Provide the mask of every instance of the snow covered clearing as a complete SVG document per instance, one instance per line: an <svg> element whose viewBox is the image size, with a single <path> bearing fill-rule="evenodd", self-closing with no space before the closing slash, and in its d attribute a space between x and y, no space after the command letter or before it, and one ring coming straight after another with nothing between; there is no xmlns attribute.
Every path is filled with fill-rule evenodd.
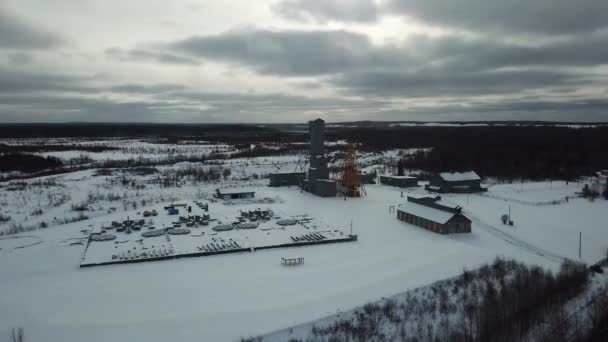
<svg viewBox="0 0 608 342"><path fill-rule="evenodd" d="M37 226L46 221L49 228L8 236L0 241L0 334L5 336L10 328L23 326L30 340L61 341L164 341L169 340L233 341L242 336L259 335L319 318L459 274L465 267L472 268L500 256L556 269L563 257L578 258L578 233L583 235L583 261L594 262L604 255L608 242L606 226L608 202L603 200L592 202L574 196L582 184L550 182L493 185L485 195L444 195L444 200L461 205L474 220L472 233L452 236L439 235L397 220L388 207L402 202L401 189L379 185L366 186L368 196L360 199L319 198L295 188L267 188L265 180L237 181L230 178L273 170L275 166L259 167L256 160L243 164L225 181L210 183L184 183L178 187L162 187L153 181L158 175L125 174L129 183L121 183L122 171L115 170L112 175L98 175L92 170L28 181L22 189L7 190L11 185L4 183L1 190L2 214L13 218L0 226L4 230L14 223ZM257 196L277 199L271 208L282 216L306 214L344 232L349 232L351 223L358 242L275 249L244 253L87 268L78 268L90 230L173 201L202 199L220 185L256 187ZM281 266L281 258L305 258L305 264L292 267ZM570 200L552 205L521 204L520 200L532 202L566 198ZM515 226L504 226L499 217L508 212L509 204ZM88 211L73 211L72 205L87 201ZM90 219L61 225L81 213ZM30 185L44 179L54 179L45 186ZM160 166L159 170L188 167L187 165ZM234 212L251 206L233 205ZM422 188L415 188L412 193L426 193ZM108 194L120 194L118 199Z"/></svg>

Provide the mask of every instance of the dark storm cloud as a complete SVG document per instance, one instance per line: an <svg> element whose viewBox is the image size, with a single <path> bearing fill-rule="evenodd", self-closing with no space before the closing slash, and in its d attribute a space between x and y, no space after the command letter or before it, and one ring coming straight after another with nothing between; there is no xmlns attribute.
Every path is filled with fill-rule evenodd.
<svg viewBox="0 0 608 342"><path fill-rule="evenodd" d="M508 103L502 103L483 106L480 106L479 110L492 111L514 111L527 113L543 111L544 112L559 112L575 114L580 114L592 112L599 113L598 117L603 117L603 120L608 120L608 100L604 99L580 99L582 100L562 101L520 101Z"/></svg>
<svg viewBox="0 0 608 342"><path fill-rule="evenodd" d="M546 71L480 71L476 72L440 69L438 70L424 69L411 72L385 71L375 71L352 73L335 77L332 81L346 93L356 93L362 95L370 95L396 97L470 96L496 94L508 94L520 92L526 90L546 88L550 85L561 85L576 84L583 81L579 80L577 76L565 73Z"/></svg>
<svg viewBox="0 0 608 342"><path fill-rule="evenodd" d="M277 14L290 19L302 21L308 21L310 20L323 23L329 21L360 22L372 22L377 20L378 16L378 10L374 1L368 0L325 1L311 0L285 0L277 3L271 7L272 11Z"/></svg>
<svg viewBox="0 0 608 342"><path fill-rule="evenodd" d="M0 48L23 49L43 49L55 47L63 44L63 40L54 34L39 29L19 18L12 15L4 11L0 7Z"/></svg>
<svg viewBox="0 0 608 342"><path fill-rule="evenodd" d="M302 31L290 30L284 31L251 30L247 31L232 31L216 35L206 36L195 36L167 44L169 50L218 61L249 66L261 73L268 74L301 75L315 75L338 72L359 67L377 60L379 62L392 57L390 53L384 54L376 54L366 36L360 34L344 31Z"/></svg>
<svg viewBox="0 0 608 342"><path fill-rule="evenodd" d="M219 61L224 61L250 68L261 73L289 76L332 75L327 79L347 93L351 91L359 95L372 94L383 96L411 96L496 94L518 92L552 86L573 86L582 81L586 73L566 71L565 67L580 67L600 65L608 62L608 32L589 33L588 39L566 38L550 42L535 42L524 45L499 41L487 38L467 39L456 36L437 38L416 36L398 46L374 47L364 35L340 31L286 31L282 32L264 31L241 31L208 36L193 37L167 44L170 50ZM514 68L518 69L507 71L501 69Z"/></svg>
<svg viewBox="0 0 608 342"><path fill-rule="evenodd" d="M188 54L194 58L208 59L250 68L262 74L293 76L310 76L369 72L381 70L389 74L393 72L400 73L414 69L429 69L429 65L440 65L446 69L454 68L476 72L509 67L519 67L523 68L548 66L561 67L579 67L599 65L608 63L608 31L589 33L582 39L578 37L568 37L557 40L513 43L486 37L472 39L455 36L436 37L414 36L398 45L373 46L365 35L344 31L279 31L252 30L225 33L209 36L196 36L165 44L166 53Z"/></svg>
<svg viewBox="0 0 608 342"><path fill-rule="evenodd" d="M409 44L416 47L416 53L427 59L438 61L455 67L471 69L496 68L516 66L590 66L608 63L608 31L585 35L584 39L574 37L551 42L534 41L523 44L506 43L490 38L467 39L454 36L439 38L430 38L420 37L411 39Z"/></svg>
<svg viewBox="0 0 608 342"><path fill-rule="evenodd" d="M441 0L390 0L384 9L385 13L390 14L398 13L420 19L432 25L461 28L476 32L484 32L488 30L499 32L558 34L576 33L596 30L607 27L608 0L504 0L500 1L470 0L449 1Z"/></svg>
<svg viewBox="0 0 608 342"><path fill-rule="evenodd" d="M504 120L509 121L518 120L527 121L531 120L552 121L569 121L604 122L608 121L608 103L604 99L582 99L575 102L565 101L525 101L513 100L490 103L469 103L465 106L461 105L446 104L429 107L410 107L400 110L382 110L372 113L377 120L405 120L428 121L481 121Z"/></svg>
<svg viewBox="0 0 608 342"><path fill-rule="evenodd" d="M162 83L154 84L122 83L123 84L106 85L94 84L94 77L79 75L72 75L46 72L24 71L25 70L18 71L0 66L0 95L25 95L44 92L49 93L72 92L87 95L104 92L122 94L158 95L165 94L187 90L185 86L177 84L166 84ZM6 97L3 101L7 101Z"/></svg>
<svg viewBox="0 0 608 342"><path fill-rule="evenodd" d="M195 65L200 63L195 59L171 53L154 51L139 49L129 49L127 50L115 48L108 48L105 52L108 56L122 60L138 62L145 61L156 61L165 64L172 64Z"/></svg>
<svg viewBox="0 0 608 342"><path fill-rule="evenodd" d="M209 120L216 122L276 121L278 116L285 117L286 113L298 113L315 111L326 112L348 110L358 112L367 108L379 106L383 103L372 100L347 100L343 99L279 94L254 94L209 92L197 91L178 84L146 84L132 83L108 85L96 84L94 78L68 75L28 72L14 72L0 68L0 122L53 121L120 121L143 122L147 121L160 122L205 122Z"/></svg>
<svg viewBox="0 0 608 342"><path fill-rule="evenodd" d="M139 122L153 121L155 117L150 104L143 102L114 102L101 98L87 98L75 96L60 95L21 95L5 98L0 96L0 118L4 117L1 121L29 122L26 117L33 121L52 122L79 121L116 122L122 122L126 121ZM24 115L21 119L17 121L19 115Z"/></svg>
<svg viewBox="0 0 608 342"><path fill-rule="evenodd" d="M50 73L46 73L26 71L18 71L14 69L0 66L0 94L7 94L26 93L44 91L76 91L80 92L91 91L91 88L85 84L86 79L82 77L70 75Z"/></svg>

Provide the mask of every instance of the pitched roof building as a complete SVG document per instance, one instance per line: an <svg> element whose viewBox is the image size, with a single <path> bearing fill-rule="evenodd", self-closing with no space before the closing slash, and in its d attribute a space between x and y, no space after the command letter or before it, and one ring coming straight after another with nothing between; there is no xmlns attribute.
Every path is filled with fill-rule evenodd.
<svg viewBox="0 0 608 342"><path fill-rule="evenodd" d="M467 233L471 232L471 220L462 214L462 208L453 204L442 201L440 196L430 196L420 197L408 196L408 201L399 205L397 212L397 218L406 222L440 234Z"/></svg>
<svg viewBox="0 0 608 342"><path fill-rule="evenodd" d="M487 189L481 187L481 178L475 171L470 171L466 172L455 172L451 173L445 172L434 175L431 179L429 184L425 188L429 191L444 193L470 193L487 191Z"/></svg>

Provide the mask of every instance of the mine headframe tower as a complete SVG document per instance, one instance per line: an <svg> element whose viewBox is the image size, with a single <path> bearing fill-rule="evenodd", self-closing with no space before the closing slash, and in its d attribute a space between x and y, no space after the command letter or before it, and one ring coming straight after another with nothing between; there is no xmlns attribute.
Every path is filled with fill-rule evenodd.
<svg viewBox="0 0 608 342"><path fill-rule="evenodd" d="M366 195L365 187L361 180L361 176L357 164L355 150L353 144L347 144L345 148L344 156L337 181L338 185L337 187L340 195L348 197L360 197Z"/></svg>

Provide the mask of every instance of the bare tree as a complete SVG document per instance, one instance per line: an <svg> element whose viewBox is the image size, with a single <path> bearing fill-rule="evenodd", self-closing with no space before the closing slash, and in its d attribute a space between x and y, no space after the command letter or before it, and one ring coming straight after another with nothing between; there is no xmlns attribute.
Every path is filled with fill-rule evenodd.
<svg viewBox="0 0 608 342"><path fill-rule="evenodd" d="M20 328L13 328L11 329L10 342L23 342L24 340L24 332L23 328L19 327Z"/></svg>

